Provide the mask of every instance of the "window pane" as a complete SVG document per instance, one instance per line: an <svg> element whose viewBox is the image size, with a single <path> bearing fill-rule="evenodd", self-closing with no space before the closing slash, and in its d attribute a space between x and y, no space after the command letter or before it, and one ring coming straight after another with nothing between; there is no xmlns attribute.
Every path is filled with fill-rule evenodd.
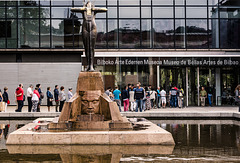
<svg viewBox="0 0 240 163"><path fill-rule="evenodd" d="M119 5L139 5L139 0L120 0L119 3Z"/></svg>
<svg viewBox="0 0 240 163"><path fill-rule="evenodd" d="M208 0L208 4L210 5L214 5L214 6L218 4L218 0Z"/></svg>
<svg viewBox="0 0 240 163"><path fill-rule="evenodd" d="M81 24L82 20L80 19L74 19L74 32L71 33L74 33L74 47L77 48L83 48L83 44L81 30Z"/></svg>
<svg viewBox="0 0 240 163"><path fill-rule="evenodd" d="M34 7L35 5L35 7L39 5L39 1L37 0L27 0L23 1L20 1L20 6L29 7Z"/></svg>
<svg viewBox="0 0 240 163"><path fill-rule="evenodd" d="M240 18L240 14L239 11L240 13L240 8L220 8L220 18Z"/></svg>
<svg viewBox="0 0 240 163"><path fill-rule="evenodd" d="M53 7L52 10L52 18L65 18L70 17L71 12L70 9L70 8L63 7L65 8L61 7Z"/></svg>
<svg viewBox="0 0 240 163"><path fill-rule="evenodd" d="M16 7L7 7L7 18L16 18L17 16Z"/></svg>
<svg viewBox="0 0 240 163"><path fill-rule="evenodd" d="M151 3L151 0L141 0L141 5L149 5L150 7Z"/></svg>
<svg viewBox="0 0 240 163"><path fill-rule="evenodd" d="M188 7L186 8L187 18L207 18L207 8L205 7Z"/></svg>
<svg viewBox="0 0 240 163"><path fill-rule="evenodd" d="M5 48L5 44L6 34L6 22L3 18L3 20L0 20L0 48Z"/></svg>
<svg viewBox="0 0 240 163"><path fill-rule="evenodd" d="M154 6L155 5L172 5L173 4L173 0L152 0Z"/></svg>
<svg viewBox="0 0 240 163"><path fill-rule="evenodd" d="M209 47L212 48L219 48L219 28L218 19L210 19L209 22Z"/></svg>
<svg viewBox="0 0 240 163"><path fill-rule="evenodd" d="M52 6L59 6L57 5L61 6L59 5L64 6L72 6L72 0L58 0L60 1L56 0L52 0L51 2Z"/></svg>
<svg viewBox="0 0 240 163"><path fill-rule="evenodd" d="M176 7L175 10L175 17L178 18L185 18L185 8L183 7Z"/></svg>
<svg viewBox="0 0 240 163"><path fill-rule="evenodd" d="M40 27L41 37L40 35L41 43L41 47L46 48L50 48L50 20L46 19L41 19L40 21L41 25L40 23Z"/></svg>
<svg viewBox="0 0 240 163"><path fill-rule="evenodd" d="M140 47L140 20L119 20L119 40L120 48L135 48Z"/></svg>
<svg viewBox="0 0 240 163"><path fill-rule="evenodd" d="M49 6L50 4L50 0L40 0L40 5L43 6Z"/></svg>
<svg viewBox="0 0 240 163"><path fill-rule="evenodd" d="M7 1L7 6L16 6L16 3L18 2L14 1Z"/></svg>
<svg viewBox="0 0 240 163"><path fill-rule="evenodd" d="M132 8L128 7L120 7L119 10L120 14L120 18L140 18L140 11L139 7L130 7Z"/></svg>
<svg viewBox="0 0 240 163"><path fill-rule="evenodd" d="M198 20L190 19L192 20L187 20L187 25L186 29L187 33L187 48L202 48L200 49L208 48L208 39L207 24L207 20Z"/></svg>
<svg viewBox="0 0 240 163"><path fill-rule="evenodd" d="M41 7L40 10L40 18L50 18L50 8L48 7Z"/></svg>
<svg viewBox="0 0 240 163"><path fill-rule="evenodd" d="M183 48L187 47L185 45L185 38L186 40L185 33L185 20L183 19L179 19L175 20L175 44L176 48Z"/></svg>
<svg viewBox="0 0 240 163"><path fill-rule="evenodd" d="M171 7L153 7L153 18L173 18L173 8Z"/></svg>
<svg viewBox="0 0 240 163"><path fill-rule="evenodd" d="M117 20L109 20L108 23L108 47L111 48L117 48L118 44L118 35L117 24Z"/></svg>
<svg viewBox="0 0 240 163"><path fill-rule="evenodd" d="M96 20L97 28L97 33L98 31L96 43L96 48L105 48L107 47L106 38L107 40L106 35L106 20Z"/></svg>
<svg viewBox="0 0 240 163"><path fill-rule="evenodd" d="M221 19L220 22L220 48L230 48L239 49L240 47L240 20L238 19Z"/></svg>
<svg viewBox="0 0 240 163"><path fill-rule="evenodd" d="M37 7L22 7L20 8L19 9L19 18L38 18L39 16L39 8Z"/></svg>
<svg viewBox="0 0 240 163"><path fill-rule="evenodd" d="M154 36L153 34L154 40L154 47L157 48L173 48L174 46L174 35L173 33L174 29L173 20L171 19L165 20L167 19L163 19L161 20L153 20L153 24Z"/></svg>
<svg viewBox="0 0 240 163"><path fill-rule="evenodd" d="M117 18L117 7L108 7L108 12L107 10L108 18Z"/></svg>
<svg viewBox="0 0 240 163"><path fill-rule="evenodd" d="M142 20L142 47L145 48L150 48L152 47L151 38L151 20Z"/></svg>
<svg viewBox="0 0 240 163"><path fill-rule="evenodd" d="M38 48L39 46L39 20L37 19L22 19L24 20L19 19L19 27L18 27L20 31L19 30L20 38L20 43L19 47L22 48Z"/></svg>
<svg viewBox="0 0 240 163"><path fill-rule="evenodd" d="M11 19L13 20L8 20L6 21L12 23L8 26L7 31L7 33L10 33L9 37L7 37L7 48L17 48L17 23L16 19Z"/></svg>
<svg viewBox="0 0 240 163"><path fill-rule="evenodd" d="M178 5L184 5L184 3L185 5L184 0L175 0L175 4Z"/></svg>
<svg viewBox="0 0 240 163"><path fill-rule="evenodd" d="M95 6L99 5L102 6L106 6L106 0L97 0L93 1L93 2Z"/></svg>
<svg viewBox="0 0 240 163"><path fill-rule="evenodd" d="M141 10L141 15L142 13L141 17L144 18L151 18L151 7L142 7Z"/></svg>
<svg viewBox="0 0 240 163"><path fill-rule="evenodd" d="M5 7L0 7L0 18L5 18Z"/></svg>
<svg viewBox="0 0 240 163"><path fill-rule="evenodd" d="M189 5L207 5L207 0L186 0L186 4Z"/></svg>
<svg viewBox="0 0 240 163"><path fill-rule="evenodd" d="M52 29L51 27L52 31L52 48L63 48L64 46L64 21L62 20L52 20Z"/></svg>
<svg viewBox="0 0 240 163"><path fill-rule="evenodd" d="M117 0L108 0L107 3L108 1L108 5L117 5Z"/></svg>
<svg viewBox="0 0 240 163"><path fill-rule="evenodd" d="M4 1L0 1L0 6L5 6L5 2Z"/></svg>

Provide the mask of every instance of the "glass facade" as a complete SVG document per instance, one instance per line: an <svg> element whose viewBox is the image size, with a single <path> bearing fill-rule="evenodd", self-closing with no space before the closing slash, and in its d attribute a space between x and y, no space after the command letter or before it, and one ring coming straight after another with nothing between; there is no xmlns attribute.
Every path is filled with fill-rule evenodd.
<svg viewBox="0 0 240 163"><path fill-rule="evenodd" d="M96 20L98 27L98 36L96 48L103 49L220 49L240 49L240 0L99 0L94 2L96 7L107 7L109 12L105 13L97 14ZM81 26L82 18L81 14L72 14L70 10L73 7L82 7L84 0L67 0L63 1L51 0L21 0L17 1L0 1L0 48L51 48L55 49L70 48L83 48L81 36Z"/></svg>

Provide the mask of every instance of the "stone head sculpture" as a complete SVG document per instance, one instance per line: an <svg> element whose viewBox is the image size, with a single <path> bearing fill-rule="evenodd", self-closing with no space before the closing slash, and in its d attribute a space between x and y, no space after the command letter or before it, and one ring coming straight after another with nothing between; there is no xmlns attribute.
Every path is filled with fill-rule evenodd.
<svg viewBox="0 0 240 163"><path fill-rule="evenodd" d="M82 91L80 92L81 106L81 114L88 114L86 115L95 114L100 114L100 97L102 93L101 94L101 90L96 90L94 91Z"/></svg>

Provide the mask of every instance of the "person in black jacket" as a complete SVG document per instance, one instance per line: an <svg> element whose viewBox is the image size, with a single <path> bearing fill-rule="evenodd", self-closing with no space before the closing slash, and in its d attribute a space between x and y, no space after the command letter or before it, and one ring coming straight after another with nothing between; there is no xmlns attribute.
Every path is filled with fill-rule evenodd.
<svg viewBox="0 0 240 163"><path fill-rule="evenodd" d="M59 90L57 89L59 89L58 85L55 85L54 93L54 97L56 105L56 112L58 112L59 100Z"/></svg>
<svg viewBox="0 0 240 163"><path fill-rule="evenodd" d="M124 105L124 112L128 111L129 105L129 95L128 88L129 87L125 86L123 91L122 92L122 97Z"/></svg>
<svg viewBox="0 0 240 163"><path fill-rule="evenodd" d="M3 103L4 101L6 105L5 108L5 112L7 112L7 107L9 99L7 91L8 91L8 87L4 87L4 92L2 96L3 96Z"/></svg>

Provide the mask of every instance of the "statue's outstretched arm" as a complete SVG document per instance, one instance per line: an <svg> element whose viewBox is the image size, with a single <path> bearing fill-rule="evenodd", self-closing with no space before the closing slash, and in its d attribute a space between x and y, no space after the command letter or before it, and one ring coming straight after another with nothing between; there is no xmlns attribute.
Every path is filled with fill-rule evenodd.
<svg viewBox="0 0 240 163"><path fill-rule="evenodd" d="M97 13L100 12L107 12L108 9L106 8L93 8L92 10Z"/></svg>
<svg viewBox="0 0 240 163"><path fill-rule="evenodd" d="M71 8L72 13L73 12L77 12L82 13L87 10L86 9L85 7L83 8Z"/></svg>

